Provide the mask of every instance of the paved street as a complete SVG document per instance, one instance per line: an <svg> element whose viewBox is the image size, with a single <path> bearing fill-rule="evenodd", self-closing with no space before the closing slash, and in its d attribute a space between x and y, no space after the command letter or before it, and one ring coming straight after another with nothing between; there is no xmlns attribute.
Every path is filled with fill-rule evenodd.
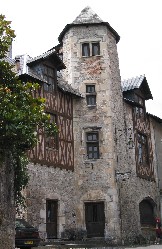
<svg viewBox="0 0 162 249"><path fill-rule="evenodd" d="M80 247L76 245L71 244L71 245L69 244L67 245L56 245L58 246L54 245L53 246L51 245L41 246L33 248L31 249L74 249L72 248L85 249L89 248L94 249L162 249L162 245L154 245L144 246L140 246L134 247L136 246L128 247L123 247L125 246L121 247L120 246L118 247L92 247L94 248L87 246L89 247ZM19 248L14 248L17 249Z"/></svg>

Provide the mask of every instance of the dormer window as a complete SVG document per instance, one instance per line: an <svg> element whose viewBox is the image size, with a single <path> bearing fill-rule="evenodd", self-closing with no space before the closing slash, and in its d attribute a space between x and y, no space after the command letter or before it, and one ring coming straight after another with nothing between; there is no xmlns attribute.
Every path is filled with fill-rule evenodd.
<svg viewBox="0 0 162 249"><path fill-rule="evenodd" d="M50 91L50 92L55 90L56 86L55 88L56 82L56 77L55 68L50 67L46 65L44 65L44 71L43 76L44 74L44 78L48 83L49 84L44 84L44 90L49 91Z"/></svg>
<svg viewBox="0 0 162 249"><path fill-rule="evenodd" d="M82 56L84 57L88 57L93 56L100 55L100 46L99 42L85 42L87 43L82 43Z"/></svg>

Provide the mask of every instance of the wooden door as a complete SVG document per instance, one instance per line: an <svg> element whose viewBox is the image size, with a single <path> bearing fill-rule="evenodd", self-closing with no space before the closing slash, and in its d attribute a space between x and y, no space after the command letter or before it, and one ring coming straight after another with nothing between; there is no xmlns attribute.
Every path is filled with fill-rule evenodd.
<svg viewBox="0 0 162 249"><path fill-rule="evenodd" d="M56 200L46 200L46 228L47 238L57 238L57 221L58 205L58 201Z"/></svg>
<svg viewBox="0 0 162 249"><path fill-rule="evenodd" d="M85 203L85 217L87 233L87 237L104 237L105 222L104 207L104 202L100 202L96 203L94 202L92 203Z"/></svg>

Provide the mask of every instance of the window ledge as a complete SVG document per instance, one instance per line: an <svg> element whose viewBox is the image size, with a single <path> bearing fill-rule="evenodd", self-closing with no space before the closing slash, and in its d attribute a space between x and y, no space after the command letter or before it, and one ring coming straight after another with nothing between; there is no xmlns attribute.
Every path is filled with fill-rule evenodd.
<svg viewBox="0 0 162 249"><path fill-rule="evenodd" d="M94 105L87 105L88 108L96 108L98 106Z"/></svg>
<svg viewBox="0 0 162 249"><path fill-rule="evenodd" d="M89 58L98 57L102 57L102 55L91 55L89 56L80 56L83 58Z"/></svg>

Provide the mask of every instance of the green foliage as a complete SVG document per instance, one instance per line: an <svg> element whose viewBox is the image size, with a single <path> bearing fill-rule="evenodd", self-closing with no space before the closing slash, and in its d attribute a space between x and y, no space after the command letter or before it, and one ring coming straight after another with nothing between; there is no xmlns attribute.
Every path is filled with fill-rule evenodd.
<svg viewBox="0 0 162 249"><path fill-rule="evenodd" d="M13 68L9 63L5 61L5 56L11 44L13 38L15 37L14 32L10 27L10 22L6 21L4 15L0 15L0 82L0 150L1 160L3 160L6 151L9 151L12 155L15 172L15 196L17 204L23 204L23 198L21 192L27 184L28 181L27 166L28 161L26 155L26 151L32 148L36 145L37 141L37 132L39 127L45 129L47 133L51 136L55 135L57 131L56 124L50 122L50 116L45 113L45 99L40 97L33 97L40 86L36 83L33 84L28 82L28 83L21 82L16 75Z"/></svg>
<svg viewBox="0 0 162 249"><path fill-rule="evenodd" d="M10 26L11 22L6 20L4 15L1 14L0 17L0 59L5 58L3 57L7 54L5 53L8 52L8 48L9 48L12 42L13 38L15 38L14 30L12 30Z"/></svg>

